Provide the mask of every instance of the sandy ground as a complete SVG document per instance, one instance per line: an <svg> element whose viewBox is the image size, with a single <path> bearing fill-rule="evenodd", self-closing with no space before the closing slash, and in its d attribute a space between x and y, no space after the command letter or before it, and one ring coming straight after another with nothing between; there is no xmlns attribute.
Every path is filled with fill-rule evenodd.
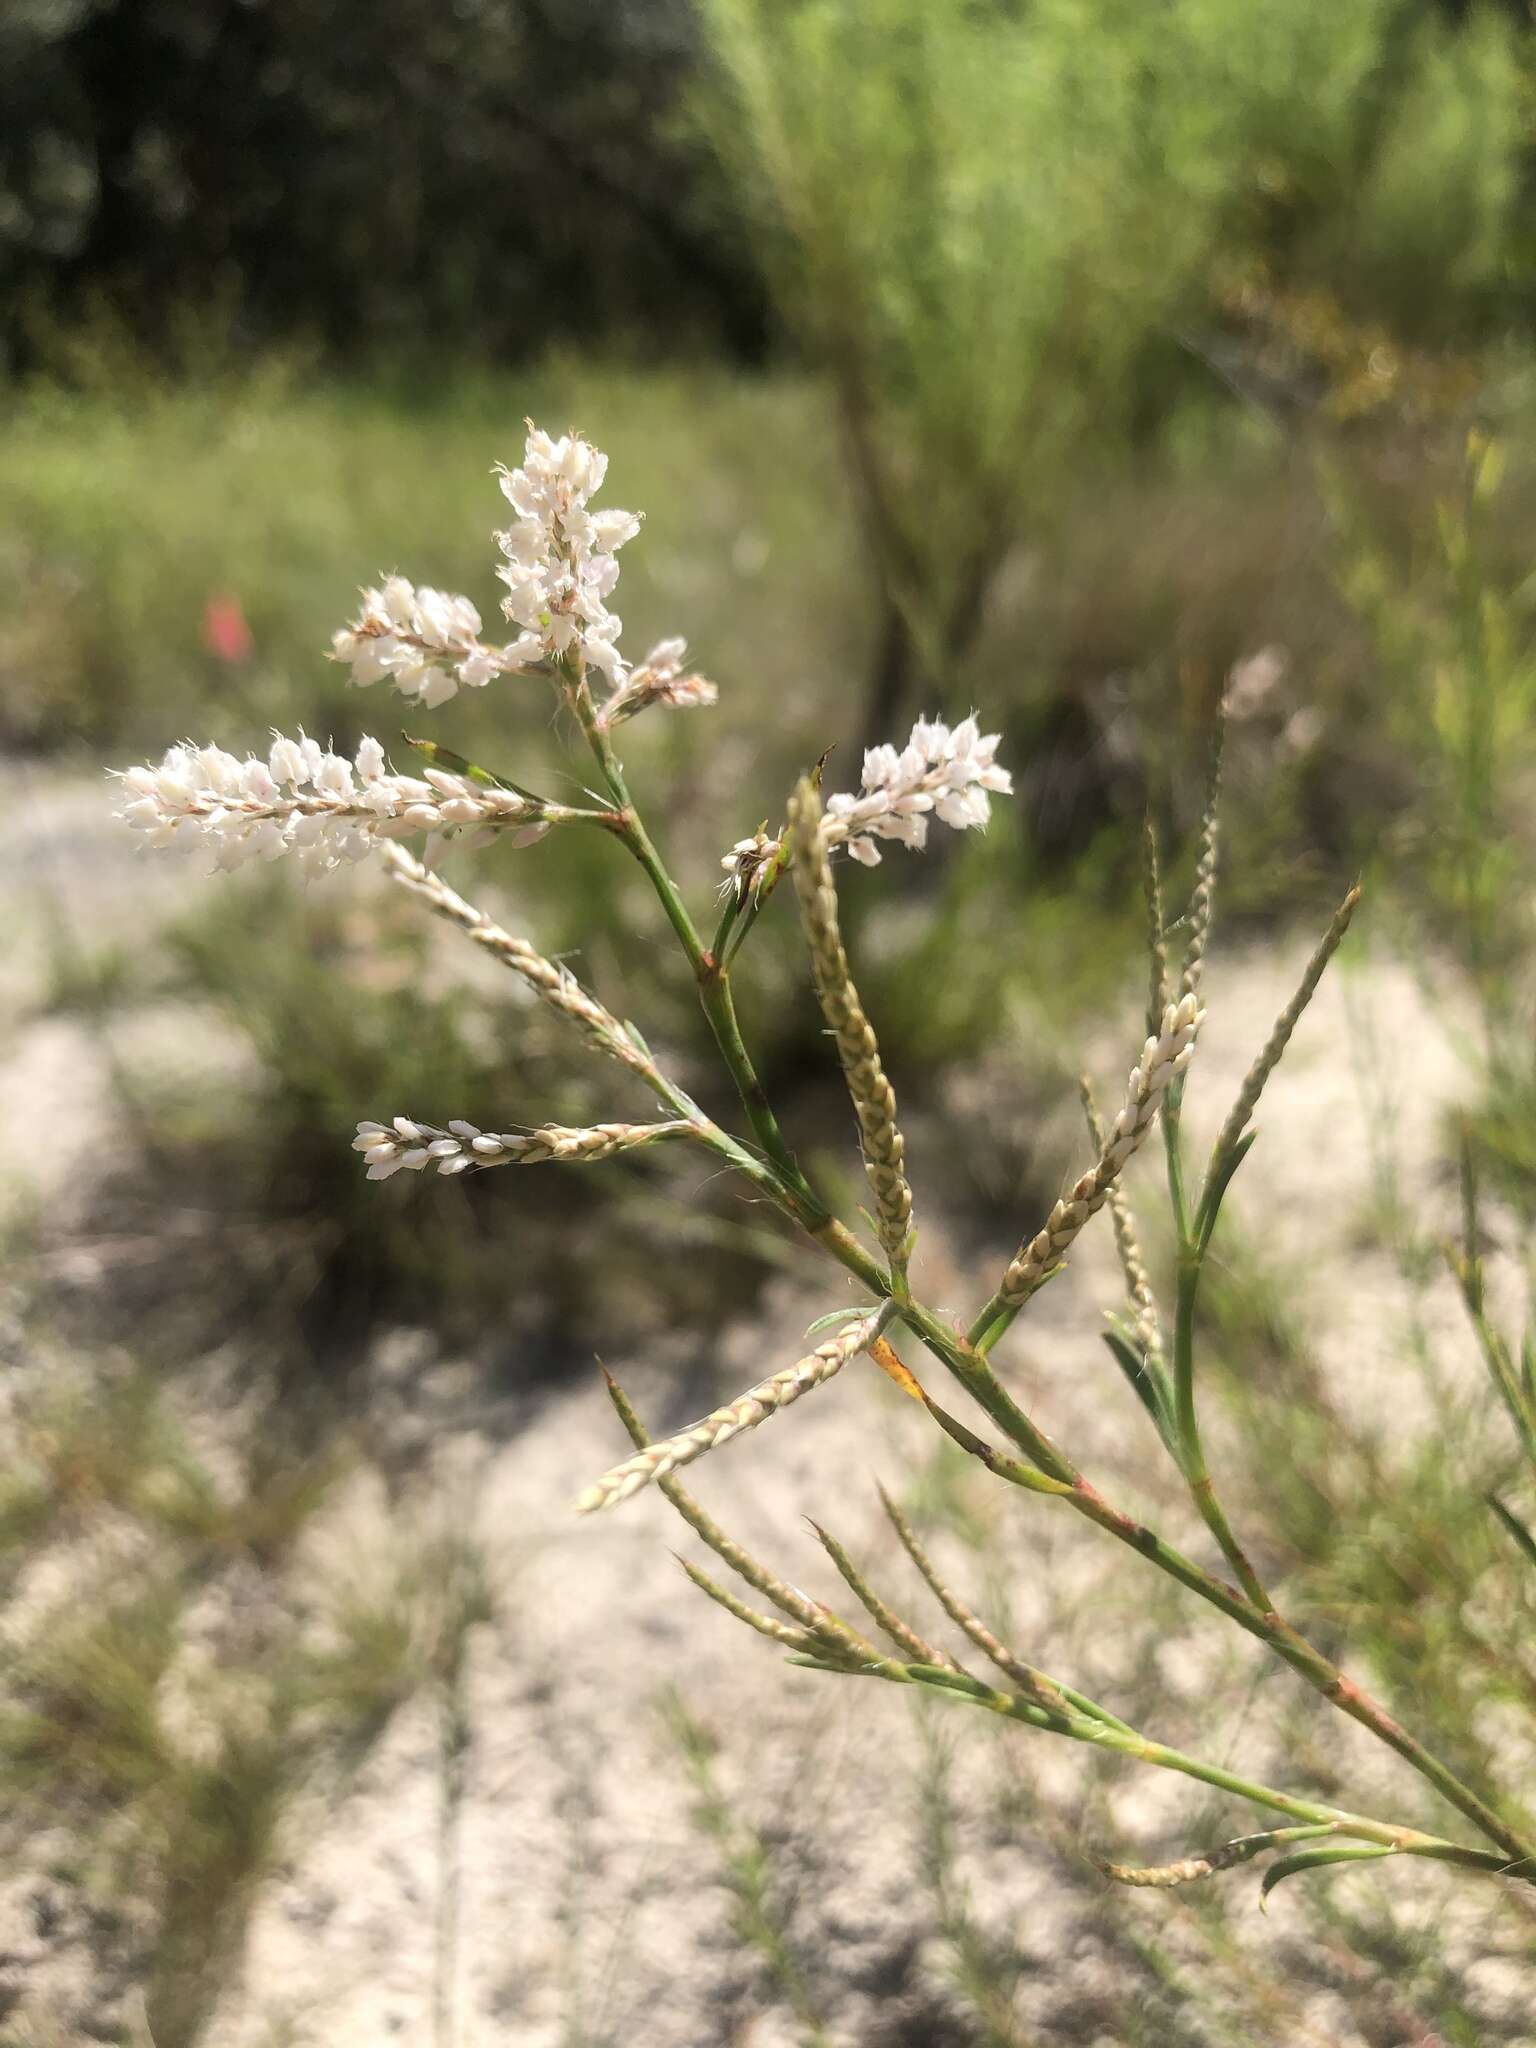
<svg viewBox="0 0 1536 2048"><path fill-rule="evenodd" d="M275 2048L278 2042L596 2048L614 2044L942 2048L951 2043L1296 2042L1377 2048L1440 2041L1385 1956L1370 1962L1284 1891L1262 1915L1251 1872L1228 1878L1218 1906L1106 1888L1092 1858L1175 1856L1247 1825L1246 1808L894 1688L799 1671L688 1588L669 1551L702 1552L653 1494L593 1522L572 1518L572 1495L625 1448L597 1379L489 1398L474 1357L441 1357L423 1333L400 1331L377 1348L359 1389L373 1434L394 1449L395 1487L366 1472L346 1482L306 1539L304 1572L366 1578L407 1531L436 1525L474 1535L487 1557L497 1613L471 1640L464 1800L445 1830L440 1725L425 1699L395 1716L346 1799L291 1814L280 1866L254 1901L244 1958L205 2037L208 2048ZM1017 1641L1035 1661L1124 1709L1156 1672L1165 1710L1149 1731L1280 1782L1297 1782L1286 1744L1295 1693L1143 1569L1048 1503L1012 1493L938 1449L928 1420L864 1363L699 1469L697 1492L729 1529L785 1574L830 1599L835 1580L804 1518L824 1519L923 1627L939 1627L878 1513L877 1477L913 1506L955 1579L1004 1596ZM1454 1193L1435 1178L1437 1116L1463 1074L1454 1025L1402 965L1377 958L1326 985L1274 1090L1238 1207L1283 1268L1306 1274L1302 1312L1351 1412L1420 1428L1428 1412L1399 1362L1405 1304L1396 1266L1359 1234L1381 1157L1449 1216ZM33 1195L65 1212L113 1126L112 1084L97 1036L71 1020L25 1014L47 962L38 890L64 902L83 942L152 933L187 875L131 861L102 822L97 790L60 779L1 807L0 869L16 888L14 1013L0 1056L0 1122ZM1203 1558L1207 1548L1157 1466L1157 1445L1097 1340L1119 1288L1107 1226L1097 1226L1001 1353L1009 1383L1098 1480ZM91 1941L31 1865L0 1887L0 1977L15 1997L5 2041L98 2038L133 2005L120 1959L90 1965ZM840 1274L809 1268L717 1337L609 1359L654 1429L671 1428L800 1353L808 1321L851 1297ZM1536 1971L1521 1923L1419 1866L1392 1874L1404 1939L1454 1956L1478 2042L1536 2043ZM715 1769L742 1838L760 1847L806 1986L800 2014L740 1920L660 1698L672 1686L718 1745ZM1294 979L1304 947L1217 958L1189 1118L1210 1130ZM961 1317L995 1279L994 1262L926 1213L915 1283L933 1304ZM978 2016L954 1930L966 1918L1007 1984L1006 2015ZM1327 1735L1337 1768L1358 1754L1387 1804L1405 1781L1341 1721ZM1084 1050L1108 1091L1135 1041L1129 1019ZM947 1888L933 1884L935 1810L950 1829ZM1057 1133L1064 1179L1081 1157L1069 1105ZM910 1149L917 1186L940 1131L917 1128ZM1216 1954L1226 1989L1208 1998L1191 1985ZM1426 1307L1466 1354L1444 1289ZM1372 1080L1364 1091L1347 1047L1363 1048Z"/></svg>

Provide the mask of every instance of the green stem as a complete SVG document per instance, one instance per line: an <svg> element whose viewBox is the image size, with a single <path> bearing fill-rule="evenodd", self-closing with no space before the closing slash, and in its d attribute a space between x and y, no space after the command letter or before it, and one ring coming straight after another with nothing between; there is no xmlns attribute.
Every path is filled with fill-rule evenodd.
<svg viewBox="0 0 1536 2048"><path fill-rule="evenodd" d="M1194 1395L1194 1319L1204 1258L1196 1247L1185 1242L1179 1251L1173 1345L1174 1412L1180 1467L1196 1507L1233 1570L1247 1599L1262 1612L1272 1611L1273 1602L1228 1521L1207 1468Z"/></svg>
<svg viewBox="0 0 1536 2048"><path fill-rule="evenodd" d="M1449 1861L1496 1875L1514 1876L1536 1883L1536 1859L1525 1855L1514 1860L1465 1847L1443 1838L1295 1796L1251 1780L1146 1737L1125 1724L1080 1711L1065 1711L990 1686L974 1677L939 1666L901 1663L890 1658L854 1667L823 1664L819 1668L918 1684L952 1693L1004 1717L1126 1756L1152 1767L1176 1772L1302 1823L1372 1842L1394 1851Z"/></svg>
<svg viewBox="0 0 1536 2048"><path fill-rule="evenodd" d="M1536 1850L1375 1701L1268 1605L1215 1577L1152 1530L1108 1502L1011 1399L983 1358L922 1302L912 1299L899 1303L900 1316L1038 1469L1032 1474L1008 1460L978 1452L999 1476L1029 1490L1059 1494L1075 1511L1217 1609L1266 1646L1324 1697L1396 1752L1509 1856L1536 1864ZM755 1161L758 1182L823 1251L838 1261L878 1297L892 1292L888 1275L836 1218L813 1227L803 1219L794 1196L770 1169Z"/></svg>
<svg viewBox="0 0 1536 2048"><path fill-rule="evenodd" d="M783 1135L747 1049L736 1012L729 975L712 954L704 954L697 971L700 1000L758 1142L799 1197L822 1218L831 1216L805 1177Z"/></svg>
<svg viewBox="0 0 1536 2048"><path fill-rule="evenodd" d="M1184 1082L1182 1076L1176 1078L1166 1092L1159 1116L1163 1132L1169 1192L1177 1242L1182 1245L1188 1238L1188 1209L1185 1188L1184 1167L1180 1134L1180 1120Z"/></svg>
<svg viewBox="0 0 1536 2048"><path fill-rule="evenodd" d="M1087 1481L1080 1480L1067 1499L1077 1511L1211 1604L1268 1647L1334 1705L1361 1724L1406 1761L1505 1852L1521 1860L1536 1859L1536 1846L1527 1842L1375 1701L1274 1610L1263 1610L1105 1500Z"/></svg>
<svg viewBox="0 0 1536 2048"><path fill-rule="evenodd" d="M1536 1470L1536 1409L1527 1399L1522 1382L1503 1336L1480 1310L1473 1310L1471 1318L1476 1338L1491 1376L1513 1422L1527 1460Z"/></svg>
<svg viewBox="0 0 1536 2048"><path fill-rule="evenodd" d="M599 723L580 661L568 657L561 665L568 698L620 813L616 830L647 875L693 969L706 1017L758 1142L783 1175L804 1208L824 1218L828 1213L806 1180L782 1134L742 1037L726 972L704 943L633 801L608 734Z"/></svg>

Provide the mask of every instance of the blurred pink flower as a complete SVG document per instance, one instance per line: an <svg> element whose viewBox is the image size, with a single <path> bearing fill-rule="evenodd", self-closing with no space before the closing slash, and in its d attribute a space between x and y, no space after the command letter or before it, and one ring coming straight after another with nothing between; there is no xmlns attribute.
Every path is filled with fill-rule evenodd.
<svg viewBox="0 0 1536 2048"><path fill-rule="evenodd" d="M253 637L238 596L225 592L210 594L205 604L202 622L202 643L206 651L220 661L233 664L249 659L253 651Z"/></svg>

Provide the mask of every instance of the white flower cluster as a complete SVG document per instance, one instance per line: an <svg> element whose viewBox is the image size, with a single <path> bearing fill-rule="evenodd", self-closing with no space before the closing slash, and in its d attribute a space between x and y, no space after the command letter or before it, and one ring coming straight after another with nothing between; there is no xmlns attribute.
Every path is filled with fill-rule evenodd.
<svg viewBox="0 0 1536 2048"><path fill-rule="evenodd" d="M530 424L522 467L499 471L502 489L517 516L511 527L496 535L506 563L497 572L508 588L503 611L523 632L509 652L515 665L574 653L618 688L626 670L617 646L621 622L606 606L620 576L615 552L641 530L638 516L618 509L592 513L587 502L603 483L608 458L579 435L569 434L556 440Z"/></svg>
<svg viewBox="0 0 1536 2048"><path fill-rule="evenodd" d="M324 748L302 733L297 740L275 734L268 757L239 759L215 746L178 745L169 750L158 767L137 766L119 775L127 800L118 816L144 835L150 847L191 849L200 844L213 847L216 868L235 868L252 859L273 860L291 851L308 870L325 870L363 857L379 838L394 839L467 826L515 827L517 844L539 837L562 812L508 791L482 788L459 775L431 768L420 778L389 773L380 743L365 737L353 761Z"/></svg>
<svg viewBox="0 0 1536 2048"><path fill-rule="evenodd" d="M480 614L468 598L413 584L397 574L382 581L380 587L363 589L359 617L333 637L331 657L350 666L352 682L365 687L387 676L401 694L430 710L452 698L460 687L479 688L510 665L505 651L482 643Z"/></svg>
<svg viewBox="0 0 1536 2048"><path fill-rule="evenodd" d="M656 703L675 709L714 705L718 700L718 686L698 673L685 672L687 649L685 640L677 636L658 643L639 666L635 667L602 706L597 723L607 730Z"/></svg>
<svg viewBox="0 0 1536 2048"><path fill-rule="evenodd" d="M580 1128L551 1125L526 1133L487 1133L465 1120L453 1119L446 1130L397 1115L387 1127L371 1121L359 1122L352 1148L363 1154L369 1180L382 1181L402 1170L421 1171L431 1166L444 1176L509 1164L534 1164L553 1160L594 1161L662 1140L695 1135L696 1125L687 1121L639 1125L612 1123Z"/></svg>
<svg viewBox="0 0 1536 2048"><path fill-rule="evenodd" d="M828 847L845 846L852 857L868 867L880 863L879 839L894 840L914 850L925 847L930 814L956 830L984 827L990 818L990 795L1012 793L1011 775L994 761L1001 735L983 735L973 714L952 728L940 720L918 719L903 750L886 744L865 751L861 790L856 794L835 794L827 800L821 831ZM722 892L743 899L768 876L780 842L761 833L737 843L721 861L727 878Z"/></svg>
<svg viewBox="0 0 1536 2048"><path fill-rule="evenodd" d="M850 856L871 867L880 861L877 839L894 840L915 850L925 846L929 813L956 830L985 827L990 815L989 793L1010 794L1013 787L1009 773L994 763L1000 735L982 735L973 714L952 728L940 720L918 719L903 750L885 744L865 751L860 794L831 796L825 807L825 834L830 844L845 842Z"/></svg>

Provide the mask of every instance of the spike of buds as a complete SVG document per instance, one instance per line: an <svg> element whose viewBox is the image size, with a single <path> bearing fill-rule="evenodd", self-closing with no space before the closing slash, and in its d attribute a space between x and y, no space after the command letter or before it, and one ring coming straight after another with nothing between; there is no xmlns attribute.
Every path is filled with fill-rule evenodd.
<svg viewBox="0 0 1536 2048"><path fill-rule="evenodd" d="M1160 1034L1147 1039L1138 1063L1129 1076L1125 1101L1095 1163L1056 1204L1041 1231L1021 1247L1006 1272L996 1299L1001 1307L1017 1308L1045 1282L1083 1226L1104 1204L1113 1183L1144 1138L1170 1085L1189 1065L1204 1012L1192 993L1165 1007Z"/></svg>
<svg viewBox="0 0 1536 2048"><path fill-rule="evenodd" d="M887 1307L851 1323L818 1348L789 1367L761 1381L729 1403L667 1439L649 1445L609 1471L582 1493L575 1504L577 1513L589 1513L615 1506L650 1484L702 1456L785 1407L834 1376L876 1336L891 1312Z"/></svg>
<svg viewBox="0 0 1536 2048"><path fill-rule="evenodd" d="M647 1124L606 1123L584 1128L547 1125L525 1134L485 1132L467 1121L456 1119L445 1129L398 1116L387 1125L369 1121L359 1122L352 1147L363 1155L369 1180L385 1180L401 1170L420 1171L431 1167L444 1176L505 1165L527 1165L555 1161L593 1162L658 1142L698 1135L699 1126L688 1120Z"/></svg>

